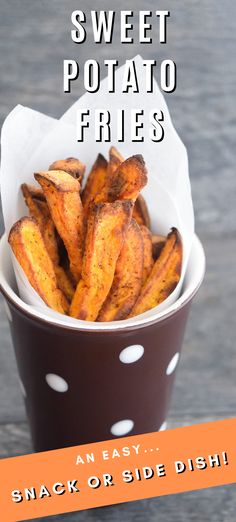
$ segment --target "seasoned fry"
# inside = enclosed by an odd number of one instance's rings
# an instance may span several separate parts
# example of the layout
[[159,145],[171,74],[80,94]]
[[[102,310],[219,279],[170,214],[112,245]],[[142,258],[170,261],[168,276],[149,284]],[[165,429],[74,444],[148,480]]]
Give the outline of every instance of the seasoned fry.
[[142,286],[143,286],[150,274],[153,266],[154,262],[152,254],[152,238],[150,230],[145,226],[143,225],[139,227],[142,235],[143,245],[144,262],[143,265],[142,282]]
[[[147,182],[147,173],[144,161],[142,155],[134,155],[118,165],[118,169],[114,170],[115,165],[110,160],[110,175],[105,178],[104,183],[100,191],[97,195],[95,199],[96,202],[107,202],[105,201],[113,202],[117,200],[131,200],[135,202],[140,192]],[[116,154],[114,163],[119,163],[119,156]]]
[[153,235],[152,238],[152,247],[153,259],[156,261],[160,254],[162,249],[164,246],[166,242],[166,237],[161,235]]
[[24,183],[24,184],[21,185],[21,188],[24,196],[24,189],[28,190],[27,191],[31,196],[33,198],[37,200],[46,201],[45,198],[45,197],[41,188],[37,187],[34,185]]
[[[135,202],[133,213],[133,216],[136,220],[139,225],[144,225],[150,229],[150,218],[147,206],[144,198],[140,193]],[[123,157],[116,148],[112,146],[109,151],[108,175],[109,180],[115,173],[118,167],[125,161]],[[106,190],[108,191],[109,186]],[[106,199],[108,199],[108,195],[107,197]]]
[[91,321],[95,321],[103,303],[105,300],[111,288],[116,267],[116,263],[122,247],[126,231],[130,221],[132,212],[132,202],[128,201],[117,201],[113,203],[94,204],[91,208],[88,219],[86,240],[81,279],[78,284],[70,309],[70,315],[79,319]]
[[118,167],[112,176],[108,178],[107,182],[108,184],[108,201],[114,201],[118,199],[123,200],[131,200],[135,202],[140,192],[147,182],[147,173],[144,160],[141,155],[135,155],[122,162]]
[[78,180],[81,186],[86,166],[85,168],[85,166],[81,161],[75,158],[71,157],[70,157],[63,160],[58,160],[54,162],[49,166],[49,170],[59,170],[67,172],[69,174]]
[[165,300],[174,289],[179,282],[182,262],[182,243],[177,229],[173,228],[167,237],[166,243],[159,257],[155,263],[149,277],[144,285],[131,313],[130,316],[131,317],[141,314],[148,310],[153,308]]
[[41,199],[43,198],[38,199],[36,191],[32,191],[30,187],[26,184],[22,184],[21,189],[27,206],[29,210],[30,216],[36,220],[38,224],[45,243],[46,248],[53,262],[57,264],[59,263],[58,249],[56,236],[56,232],[54,224],[51,218],[48,206],[46,200]]
[[21,185],[21,189],[24,197],[25,202],[29,210],[31,217],[33,217],[37,220],[38,224],[44,225],[45,218],[48,218],[50,214],[47,205],[44,195],[41,189],[38,189],[25,183]]
[[145,225],[149,230],[150,228],[150,218],[146,202],[144,198],[140,193],[135,203],[133,214],[133,218],[136,219],[137,223],[140,225]]
[[[32,192],[30,185],[23,184],[21,188],[25,199],[26,204],[29,208],[30,216],[36,220],[38,224],[48,253],[54,265],[54,270],[56,275],[58,287],[64,292],[67,299],[71,301],[74,293],[74,289],[72,283],[69,278],[64,269],[60,266],[60,259],[58,243],[58,238],[56,232],[55,226],[51,218],[48,206],[43,193],[41,189],[33,190]],[[41,192],[43,197],[38,198],[38,192]]]
[[[110,201],[109,194],[110,186],[112,177],[114,176],[117,169],[125,159],[122,156],[114,146],[112,146],[109,151],[109,162],[108,162],[105,174],[102,185],[97,192],[94,198],[94,202],[98,203],[101,202],[106,202]],[[114,199],[119,199],[119,197],[118,197]]]
[[81,195],[81,182],[86,168],[80,160],[71,157],[53,162],[48,171],[34,173],[41,188],[26,184],[22,184],[22,191],[29,210],[30,218],[22,218],[12,229],[8,239],[12,248],[24,269],[32,285],[52,308],[67,313],[72,317],[87,321],[118,321],[138,315],[153,308],[166,299],[179,282],[182,263],[182,242],[177,229],[173,228],[167,237],[159,235],[152,235],[149,212],[144,198],[140,193],[147,182],[147,172],[144,160],[141,154],[134,155],[125,160],[118,150],[113,145],[109,151],[109,160],[98,154]]
[[143,261],[144,259],[142,234],[138,225],[134,219],[132,219],[126,233],[125,239],[116,266],[115,273],[111,289],[98,315],[98,321],[113,321],[125,319],[132,309],[137,299],[141,289],[143,272]]
[[78,181],[66,172],[62,171],[49,171],[35,174],[35,178],[40,184],[44,193],[55,225],[59,234],[63,241],[67,251],[69,259],[71,272],[76,282],[78,281],[81,273],[84,241],[84,222],[83,209],[80,197],[80,185]]
[[114,146],[112,146],[109,151],[108,173],[108,177],[112,176],[120,165],[122,163],[125,161],[123,157],[119,152]]
[[48,254],[38,225],[35,220],[29,217],[24,217],[15,224],[10,231],[8,240],[16,258],[24,271],[30,283],[48,306],[61,313],[67,312],[65,298],[57,286],[57,284],[52,262]]
[[90,204],[94,202],[97,195],[99,195],[103,188],[106,183],[107,173],[107,160],[100,154],[98,154],[97,158],[91,170],[89,175],[84,189],[82,193],[82,199],[84,211],[85,215],[87,215]]
[[[109,161],[107,165],[106,174],[104,178],[103,184],[99,191],[97,191],[97,193],[94,198],[94,202],[107,202],[112,200],[109,197],[109,193],[112,176],[113,178],[117,169],[125,159],[122,156],[114,146],[112,146],[109,151]],[[119,199],[119,197],[118,197],[113,200],[118,199]]]

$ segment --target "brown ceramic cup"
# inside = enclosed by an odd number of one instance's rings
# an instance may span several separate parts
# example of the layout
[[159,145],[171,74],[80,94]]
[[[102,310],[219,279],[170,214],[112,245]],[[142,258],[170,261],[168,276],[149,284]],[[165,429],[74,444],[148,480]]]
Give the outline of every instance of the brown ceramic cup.
[[35,450],[41,451],[109,439],[121,436],[157,431],[164,427],[187,319],[192,300],[203,280],[205,269],[205,259],[203,249],[199,240],[195,235],[181,296],[177,301],[157,316],[145,323],[132,326],[124,326],[107,331],[100,327],[94,330],[74,328],[60,325],[50,319],[43,318],[22,301],[17,294],[16,285],[7,240],[4,235],[0,243],[0,286],[5,300],[24,398]]

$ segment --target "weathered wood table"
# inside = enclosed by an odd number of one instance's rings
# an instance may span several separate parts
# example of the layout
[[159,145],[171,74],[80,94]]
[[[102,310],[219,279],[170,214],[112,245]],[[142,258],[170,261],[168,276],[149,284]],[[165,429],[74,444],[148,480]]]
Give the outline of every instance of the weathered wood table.
[[[119,44],[117,31],[112,46],[96,46],[88,41],[87,45],[77,46],[70,39],[70,15],[73,9],[89,10],[96,7],[91,0],[72,1],[54,0],[29,1],[0,0],[1,20],[0,53],[0,111],[1,123],[10,110],[19,102],[58,118],[82,92],[79,82],[71,94],[62,94],[62,62],[64,58],[75,58],[82,64],[88,57],[125,59],[140,53],[147,58],[174,58],[178,67],[178,89],[166,98],[176,127],[188,149],[193,194],[196,216],[196,229],[205,247],[207,259],[207,271],[204,284],[193,306],[185,339],[183,356],[179,367],[169,419],[169,428],[235,416],[236,409],[235,300],[236,263],[235,148],[236,129],[235,106],[236,64],[235,60],[236,32],[236,3],[226,0],[223,5],[213,1],[174,0],[167,6],[165,1],[130,2],[136,13],[140,9],[171,9],[167,45],[129,46]],[[108,521],[189,522],[235,522],[236,502],[234,485],[160,498],[43,519],[52,521]],[[18,381],[15,361],[3,304],[1,300],[0,331],[0,457],[23,454],[31,451],[31,443]],[[104,0],[101,7],[105,9],[127,9],[127,1],[111,2]],[[0,517],[4,521],[4,513]]]

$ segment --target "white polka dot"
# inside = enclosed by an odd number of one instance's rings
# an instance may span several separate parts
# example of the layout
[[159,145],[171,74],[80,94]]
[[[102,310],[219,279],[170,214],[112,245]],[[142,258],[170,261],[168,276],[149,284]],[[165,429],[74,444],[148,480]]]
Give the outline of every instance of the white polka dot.
[[125,435],[130,432],[133,428],[134,426],[134,422],[131,420],[127,419],[118,422],[112,425],[110,432],[115,436],[121,436]]
[[119,358],[122,363],[128,364],[133,363],[139,360],[143,355],[144,351],[144,347],[141,345],[132,345],[124,349],[120,352]]
[[169,375],[173,373],[176,368],[177,365],[179,360],[180,354],[178,353],[176,353],[171,360],[168,365],[166,371],[166,375]]
[[25,397],[26,397],[26,392],[25,388],[21,379],[19,377],[19,383],[22,395]]
[[159,429],[159,431],[165,431],[167,427],[167,423],[165,422],[163,422]]
[[68,386],[67,382],[63,378],[58,375],[50,373],[51,374],[47,374],[45,378],[48,385],[55,391],[62,393],[66,392],[68,390]]
[[9,307],[6,301],[4,299],[4,305],[6,314],[9,321],[12,322],[12,315]]

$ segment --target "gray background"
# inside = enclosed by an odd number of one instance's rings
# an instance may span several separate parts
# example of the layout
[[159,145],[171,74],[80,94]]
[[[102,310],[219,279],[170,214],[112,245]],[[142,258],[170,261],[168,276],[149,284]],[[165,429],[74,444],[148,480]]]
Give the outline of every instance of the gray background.
[[[178,87],[175,93],[166,96],[173,121],[189,152],[190,170],[196,217],[196,229],[204,245],[207,258],[207,271],[204,284],[193,305],[185,339],[183,357],[179,365],[168,425],[172,427],[235,416],[236,387],[235,382],[236,359],[235,352],[235,261],[236,247],[235,190],[236,186],[235,165],[236,122],[235,105],[236,66],[235,57],[236,5],[234,1],[195,0],[145,1],[126,2],[53,0],[1,0],[0,71],[0,115],[1,123],[15,104],[20,103],[58,118],[82,92],[82,82],[78,82],[71,94],[62,94],[62,61],[66,58],[75,58],[82,64],[89,57],[126,59],[140,53],[146,58],[174,58],[178,67]],[[234,485],[194,492],[44,519],[55,521],[144,521],[198,521],[227,522],[235,520],[236,500]],[[88,35],[87,44],[78,46],[70,40],[70,15],[73,9],[86,10],[89,19],[89,10],[102,9],[171,9],[171,17],[168,23],[168,44],[139,45],[136,37],[133,46],[119,44],[119,24],[116,28],[113,46],[93,45]],[[31,451],[30,441],[6,317],[1,300],[0,330],[1,334],[0,355],[0,453],[2,458]]]

